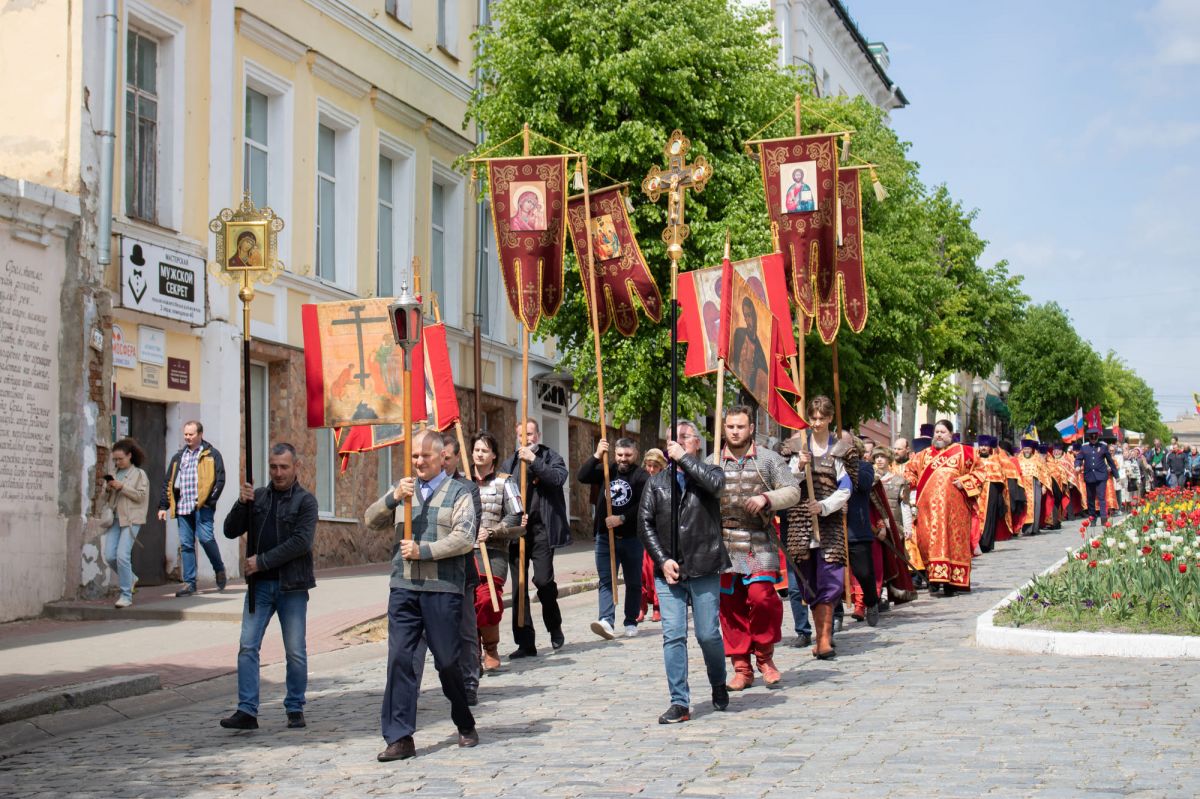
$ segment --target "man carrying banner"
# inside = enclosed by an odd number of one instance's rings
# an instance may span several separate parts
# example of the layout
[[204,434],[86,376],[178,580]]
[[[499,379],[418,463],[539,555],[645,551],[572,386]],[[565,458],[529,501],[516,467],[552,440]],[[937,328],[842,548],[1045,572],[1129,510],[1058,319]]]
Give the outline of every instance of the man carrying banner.
[[781,677],[772,660],[775,644],[781,639],[782,603],[774,587],[781,579],[780,547],[774,528],[772,513],[795,506],[801,497],[798,483],[779,454],[757,445],[754,439],[753,411],[745,405],[735,405],[726,412],[723,425],[727,444],[714,462],[722,468],[725,478],[720,500],[724,541],[732,562],[732,571],[723,575],[720,614],[726,656],[730,659],[735,674],[728,684],[730,690],[739,691],[749,687],[754,681],[751,653],[767,685],[778,683]]
[[970,540],[971,521],[970,500],[980,494],[979,480],[975,472],[977,461],[972,448],[952,442],[953,426],[947,419],[935,423],[931,447],[912,458],[907,467],[906,475],[911,486],[915,489],[919,523],[918,542],[926,565],[931,594],[941,590],[944,597],[954,596],[958,590],[970,590],[972,552]]
[[[529,480],[526,498],[528,521],[524,535],[526,540],[525,566],[532,564],[533,580],[542,610],[542,617],[554,649],[560,649],[565,641],[562,630],[562,618],[558,603],[558,590],[554,575],[554,550],[570,543],[564,488],[568,475],[564,459],[551,448],[540,443],[540,426],[531,418],[525,426],[526,445],[518,447],[501,469],[508,474],[518,474],[522,463],[526,464]],[[512,660],[537,655],[534,627],[527,611],[523,626],[519,625],[518,614],[513,613],[512,628],[517,649],[509,656]],[[520,552],[518,541],[509,545],[509,566],[514,575],[520,574]],[[519,605],[519,593],[527,593],[527,585],[518,585],[519,579],[514,582],[513,605]],[[521,438],[521,425],[518,421],[517,440],[519,446]]]

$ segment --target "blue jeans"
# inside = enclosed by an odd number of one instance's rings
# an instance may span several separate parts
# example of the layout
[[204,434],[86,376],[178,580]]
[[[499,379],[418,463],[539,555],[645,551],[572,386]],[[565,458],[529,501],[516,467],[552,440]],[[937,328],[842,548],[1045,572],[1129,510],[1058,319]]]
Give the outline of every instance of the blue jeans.
[[134,541],[141,525],[120,526],[118,521],[114,520],[104,539],[104,560],[117,571],[121,598],[131,600],[134,581],[136,577],[133,572],[131,564],[131,554]]
[[812,636],[812,630],[808,607],[803,600],[802,583],[789,561],[788,566],[788,597],[794,623],[794,630],[797,636]]
[[689,597],[692,605],[695,634],[702,651],[710,685],[715,687],[726,683],[726,665],[723,642],[719,623],[720,575],[692,578],[673,585],[656,576],[655,583],[660,605],[662,620],[664,660],[671,704],[690,707],[688,679],[687,632],[687,609]]
[[284,707],[287,712],[303,711],[307,681],[306,620],[308,590],[281,592],[279,580],[255,579],[252,584],[255,598],[255,610],[252,615],[249,610],[249,593],[244,605],[238,659],[238,709],[252,716],[257,716],[259,701],[260,665],[260,647],[272,615],[278,615],[286,656],[286,692]]
[[[617,567],[625,577],[624,596],[624,626],[636,626],[641,607],[641,582],[644,547],[637,537],[623,538],[614,538]],[[599,581],[599,618],[608,621],[610,625],[615,624],[615,612],[613,600],[613,577],[611,573],[608,537],[607,532],[595,536],[595,557]]]
[[193,587],[196,586],[197,571],[195,549],[195,542],[197,537],[215,572],[220,572],[226,570],[214,534],[214,511],[210,508],[199,508],[190,514],[177,516],[181,553],[181,561],[183,582]]

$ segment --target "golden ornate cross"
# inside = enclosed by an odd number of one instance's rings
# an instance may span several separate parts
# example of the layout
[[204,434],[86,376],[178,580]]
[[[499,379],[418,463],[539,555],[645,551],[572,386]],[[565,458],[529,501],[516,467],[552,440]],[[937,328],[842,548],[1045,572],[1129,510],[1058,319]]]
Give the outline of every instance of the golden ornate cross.
[[699,156],[690,165],[686,161],[686,155],[690,147],[690,140],[679,131],[674,130],[663,150],[667,161],[667,168],[652,167],[641,185],[643,190],[655,203],[663,191],[668,192],[668,211],[667,226],[662,235],[664,241],[668,246],[668,255],[673,263],[672,282],[672,298],[675,298],[675,268],[682,255],[682,243],[691,232],[684,220],[684,195],[687,188],[701,193],[713,171],[703,156]]

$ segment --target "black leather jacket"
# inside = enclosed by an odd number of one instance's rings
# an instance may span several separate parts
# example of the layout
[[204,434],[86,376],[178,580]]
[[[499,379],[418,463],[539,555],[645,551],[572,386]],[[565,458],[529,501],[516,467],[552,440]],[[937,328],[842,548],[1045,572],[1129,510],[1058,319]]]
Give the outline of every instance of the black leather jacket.
[[307,590],[315,587],[315,581],[312,552],[318,515],[318,503],[314,496],[296,482],[280,499],[276,507],[276,529],[278,545],[265,552],[259,552],[259,535],[270,511],[271,486],[257,488],[253,505],[237,501],[225,519],[223,532],[227,538],[234,539],[249,531],[246,549],[246,556],[256,555],[260,570],[278,569],[281,591]]
[[662,576],[662,565],[667,560],[675,560],[679,565],[681,579],[716,575],[731,567],[731,563],[722,535],[719,496],[724,486],[724,472],[720,467],[702,462],[688,453],[678,464],[685,476],[678,515],[678,532],[671,531],[671,470],[667,468],[652,477],[644,490],[638,514],[639,535],[648,553],[654,561],[656,575]]

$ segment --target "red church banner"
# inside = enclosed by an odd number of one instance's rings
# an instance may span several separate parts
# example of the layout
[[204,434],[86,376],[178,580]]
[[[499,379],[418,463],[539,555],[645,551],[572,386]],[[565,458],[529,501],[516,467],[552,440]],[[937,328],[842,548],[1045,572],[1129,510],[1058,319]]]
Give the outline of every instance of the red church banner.
[[[602,300],[598,308],[599,327],[602,333],[613,324],[625,337],[636,333],[639,321],[635,300],[655,322],[661,321],[663,304],[660,292],[651,275],[640,250],[627,215],[621,187],[616,186],[589,193],[594,258]],[[587,254],[586,218],[582,194],[568,198],[568,223],[574,249],[579,265],[585,300],[589,305],[592,301],[592,280],[587,269]]]
[[863,252],[862,217],[862,201],[860,178],[861,167],[842,169],[839,174],[839,192],[842,226],[842,244],[836,248],[836,270],[818,273],[816,284],[818,305],[815,324],[823,342],[829,344],[837,337],[843,313],[851,330],[859,334],[867,323],[868,303]]
[[536,330],[542,316],[553,317],[557,312],[563,300],[563,263],[566,235],[566,155],[493,159],[488,162],[489,190],[497,250],[507,298],[512,312],[530,330]]
[[811,316],[816,312],[817,299],[814,295],[814,282],[821,268],[827,267],[832,272],[837,244],[838,151],[837,144],[840,133],[825,133],[815,135],[763,141],[759,145],[761,171],[769,216],[777,226],[787,276],[794,300],[805,314]]

